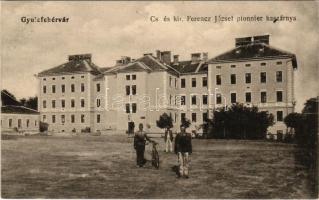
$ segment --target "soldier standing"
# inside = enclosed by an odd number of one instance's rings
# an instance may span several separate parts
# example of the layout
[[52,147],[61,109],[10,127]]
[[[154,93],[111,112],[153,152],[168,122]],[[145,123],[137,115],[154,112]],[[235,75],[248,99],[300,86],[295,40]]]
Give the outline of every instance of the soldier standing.
[[179,169],[178,178],[182,176],[182,177],[189,178],[189,164],[190,156],[192,153],[192,147],[191,138],[191,134],[187,133],[186,134],[186,130],[185,126],[181,125],[180,129],[181,131],[182,132],[178,133],[175,139],[175,149],[174,147],[175,152],[178,156]]

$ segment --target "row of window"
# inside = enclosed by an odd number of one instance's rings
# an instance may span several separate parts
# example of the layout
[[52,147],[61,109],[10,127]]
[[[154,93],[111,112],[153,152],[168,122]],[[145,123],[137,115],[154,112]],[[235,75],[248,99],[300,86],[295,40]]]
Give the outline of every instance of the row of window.
[[[191,121],[193,122],[197,122],[197,113],[191,113]],[[204,123],[205,122],[208,120],[208,114],[209,113],[206,112],[202,113],[202,117]],[[181,113],[181,123],[185,118],[186,120],[186,113]]]
[[[266,83],[267,79],[267,75],[266,72],[261,72],[260,75],[260,82],[262,83]],[[277,71],[276,74],[276,82],[282,82],[283,78],[282,73],[282,71]],[[245,83],[251,83],[252,78],[251,73],[245,73]],[[230,77],[230,83],[232,84],[236,84],[236,74],[231,74]],[[222,83],[221,75],[216,75],[216,85],[221,85]]]
[[[66,78],[63,76],[60,78],[63,80]],[[43,81],[46,81],[47,79],[48,78],[43,78]],[[75,79],[75,77],[73,76],[71,76],[71,79]],[[56,80],[56,78],[54,77],[52,77],[52,80]],[[84,78],[83,74],[81,77],[82,78]]]
[[126,113],[136,113],[137,111],[137,104],[136,103],[132,103],[132,104],[127,103],[125,106],[126,110]]
[[[191,79],[191,87],[196,88],[197,86],[197,80],[195,77]],[[207,77],[202,77],[202,87],[207,87]],[[186,88],[186,80],[185,78],[181,78],[181,88]]]
[[[276,91],[276,101],[278,102],[282,102],[283,100],[283,92],[281,91]],[[261,103],[266,103],[267,101],[267,92],[264,92],[264,91],[259,94],[261,94],[260,98]],[[251,92],[246,92],[245,95],[245,102],[247,103],[251,103],[252,99],[252,97]],[[237,101],[237,94],[235,93],[231,93],[231,103],[236,103]],[[207,105],[208,103],[208,95],[202,95],[202,103],[203,105]],[[222,104],[222,98],[221,94],[217,94],[216,97],[216,104]],[[191,98],[191,105],[196,105],[197,103],[197,97],[196,95],[192,95]],[[186,105],[186,96],[181,96],[181,105]]]
[[[283,121],[283,111],[277,111],[276,114],[276,120],[279,121]],[[191,113],[191,121],[193,122],[197,122],[197,113]],[[202,113],[202,117],[204,123],[205,122],[208,120],[208,114],[209,113],[206,112]],[[181,113],[181,123],[186,117],[186,113]]]
[[[12,128],[13,124],[13,119],[9,119],[8,122],[9,129],[10,128]],[[22,128],[22,119],[18,119],[18,127],[16,128]],[[26,119],[25,123],[27,128],[30,126],[30,119]],[[37,122],[35,119],[34,124],[34,126],[37,126]],[[2,119],[1,121],[1,126],[2,124]]]
[[[66,101],[64,99],[60,100],[60,102],[61,108],[65,108],[66,106]],[[70,107],[73,108],[75,108],[75,100],[73,99],[71,99],[70,103]],[[51,100],[51,108],[56,108],[56,100]],[[101,105],[101,99],[96,99],[96,107],[100,107]],[[47,108],[47,102],[48,101],[44,100],[43,99],[42,106],[44,109]],[[84,108],[85,106],[85,101],[86,100],[82,99],[80,101],[80,106]]]
[[[100,92],[101,91],[101,87],[100,83],[97,83],[96,86],[96,92]],[[85,84],[83,83],[81,83],[80,87],[80,91],[83,92],[85,91]],[[61,86],[61,93],[65,93],[66,89],[66,87],[63,83]],[[71,84],[70,86],[70,90],[71,92],[75,92],[75,84]],[[51,91],[52,93],[56,93],[56,85],[52,85],[51,87]],[[47,93],[47,86],[43,86],[42,90],[44,94]]]
[[136,75],[134,74],[132,75],[126,75],[126,80],[136,80]]
[[[260,94],[260,102],[262,103],[266,103],[267,101],[267,92],[263,91]],[[283,102],[283,92],[281,91],[276,91],[276,101],[279,102]],[[245,95],[245,102],[247,103],[251,103],[251,101],[252,97],[251,92],[246,92]],[[231,103],[236,103],[237,101],[237,94],[235,93],[231,93]],[[222,96],[219,94],[217,94],[216,97],[216,104],[222,104]]]
[[126,85],[125,87],[126,91],[126,95],[136,95],[137,92],[136,85],[133,85],[129,86],[131,85]]
[[[71,116],[70,114],[70,122],[72,123],[76,123],[76,117],[73,113]],[[64,115],[60,115],[60,121],[63,125],[64,124],[66,120],[66,116]],[[81,114],[80,117],[80,121],[81,123],[85,123],[86,114],[85,116],[85,114]],[[57,122],[57,118],[56,115],[52,115],[51,117],[51,121],[52,123],[56,123]],[[101,118],[100,114],[97,114],[96,117],[96,122],[99,123],[101,122]],[[46,115],[43,115],[42,118],[42,119],[45,123],[47,120]]]
[[[264,62],[262,62],[261,61],[260,66],[265,66],[268,64]],[[281,61],[277,61],[276,64],[277,65],[282,65],[282,62]],[[245,66],[246,67],[251,67],[251,64],[250,63],[246,63]],[[236,68],[236,65],[232,64],[229,66],[232,68]],[[223,67],[219,65],[215,67],[218,69],[221,69]]]

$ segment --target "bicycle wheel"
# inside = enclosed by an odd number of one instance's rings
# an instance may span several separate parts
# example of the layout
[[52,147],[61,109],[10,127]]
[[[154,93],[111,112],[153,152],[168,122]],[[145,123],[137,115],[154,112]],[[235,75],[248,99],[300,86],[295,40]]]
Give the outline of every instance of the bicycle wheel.
[[157,151],[155,149],[152,153],[152,165],[157,169],[159,169],[159,155]]

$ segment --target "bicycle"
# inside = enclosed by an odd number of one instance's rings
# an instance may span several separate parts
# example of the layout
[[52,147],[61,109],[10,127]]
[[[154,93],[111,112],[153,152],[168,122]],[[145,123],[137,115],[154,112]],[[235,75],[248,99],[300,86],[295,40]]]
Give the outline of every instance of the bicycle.
[[159,144],[155,142],[151,142],[152,144],[152,153],[151,151],[152,157],[152,161],[151,159],[152,163],[152,167],[153,166],[157,169],[159,169],[160,162],[159,161],[159,154],[156,147],[156,146]]

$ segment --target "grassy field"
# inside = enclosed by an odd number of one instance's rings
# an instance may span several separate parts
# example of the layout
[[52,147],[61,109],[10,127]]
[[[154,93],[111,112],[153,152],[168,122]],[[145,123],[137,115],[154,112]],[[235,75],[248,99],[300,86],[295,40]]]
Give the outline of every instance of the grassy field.
[[[132,139],[125,136],[112,136],[80,136],[68,137],[46,136],[35,136],[21,137],[16,140],[2,140],[2,198],[310,198],[311,191],[309,190],[306,170],[301,166],[295,163],[294,156],[295,146],[289,144],[273,143],[261,141],[209,140],[193,140],[193,146],[194,152],[191,157],[190,179],[177,179],[172,167],[178,163],[175,154],[163,152],[163,140],[158,137],[161,165],[159,170],[154,169],[149,163],[143,168],[137,168],[135,164],[135,153],[132,147]],[[150,146],[146,153],[146,158],[150,160]]]

